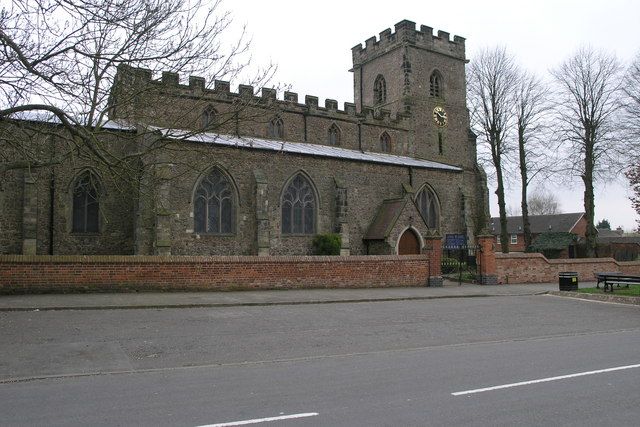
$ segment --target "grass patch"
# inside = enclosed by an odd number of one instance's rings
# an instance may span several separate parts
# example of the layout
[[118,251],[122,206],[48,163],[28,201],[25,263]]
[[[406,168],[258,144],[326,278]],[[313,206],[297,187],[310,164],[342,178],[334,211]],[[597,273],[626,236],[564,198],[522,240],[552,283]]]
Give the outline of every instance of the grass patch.
[[[613,295],[626,296],[631,296],[640,297],[640,285],[631,285],[627,289],[625,285],[618,287],[614,284],[614,290]],[[601,294],[604,293],[602,287],[599,289],[594,287],[592,288],[584,288],[578,289],[578,292],[585,293]],[[607,294],[611,294],[609,291]]]

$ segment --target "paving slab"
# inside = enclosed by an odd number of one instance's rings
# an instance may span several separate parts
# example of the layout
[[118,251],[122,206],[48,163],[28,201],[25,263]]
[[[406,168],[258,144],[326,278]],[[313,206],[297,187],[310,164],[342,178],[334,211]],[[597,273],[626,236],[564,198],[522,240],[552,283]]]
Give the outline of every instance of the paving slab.
[[236,306],[334,303],[447,298],[527,295],[540,294],[559,289],[556,283],[538,284],[518,284],[485,286],[445,281],[445,285],[441,287],[373,288],[355,289],[316,289],[241,291],[227,292],[214,291],[210,292],[185,292],[113,293],[15,295],[0,295],[0,311],[83,309],[119,309]]

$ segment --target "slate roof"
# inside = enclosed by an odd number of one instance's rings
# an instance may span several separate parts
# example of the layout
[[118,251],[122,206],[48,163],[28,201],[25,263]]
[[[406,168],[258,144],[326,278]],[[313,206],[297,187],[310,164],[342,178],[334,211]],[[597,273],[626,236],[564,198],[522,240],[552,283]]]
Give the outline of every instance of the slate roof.
[[[462,168],[455,166],[428,160],[382,153],[355,150],[338,147],[315,144],[272,140],[250,137],[240,137],[228,135],[222,135],[215,133],[194,133],[186,130],[161,128],[153,126],[146,126],[150,130],[159,132],[167,138],[182,139],[188,141],[243,148],[281,152],[366,162],[397,165],[428,169],[443,170],[454,172],[463,172]],[[104,129],[128,131],[135,131],[136,127],[124,120],[106,121],[102,126]],[[57,119],[50,115],[40,115],[32,114],[15,117],[19,120],[34,121],[46,123],[60,123]]]
[[462,168],[433,161],[389,154],[348,149],[339,147],[316,144],[273,140],[250,137],[241,137],[211,133],[204,133],[194,134],[188,131],[150,127],[151,129],[159,131],[166,137],[223,146],[299,154],[367,162],[408,166],[419,168],[441,170],[456,172],[462,172]]
[[[570,232],[576,224],[585,214],[581,212],[576,213],[568,213],[549,215],[533,215],[529,216],[531,227],[531,232],[535,234],[552,231],[557,232]],[[518,234],[523,233],[522,226],[522,216],[512,216],[507,218],[507,230],[508,234]],[[497,236],[500,232],[500,221],[499,217],[492,217],[490,223],[491,233]]]
[[[26,111],[10,115],[11,119],[19,121],[23,121],[39,123],[56,124],[60,124],[62,123],[58,117],[53,114],[48,112],[30,111]],[[107,120],[101,124],[101,128],[110,130],[133,131],[137,130],[135,126],[123,120]]]
[[603,229],[597,228],[598,236],[600,238],[621,237],[623,234],[622,230],[619,231],[615,230]]
[[597,236],[597,243],[604,244],[616,243],[617,244],[640,244],[640,235],[622,236],[619,235],[615,236],[603,236],[605,237]]
[[383,201],[374,219],[370,225],[364,237],[365,240],[384,240],[390,232],[402,211],[406,202],[406,198],[401,198],[397,199],[391,199]]

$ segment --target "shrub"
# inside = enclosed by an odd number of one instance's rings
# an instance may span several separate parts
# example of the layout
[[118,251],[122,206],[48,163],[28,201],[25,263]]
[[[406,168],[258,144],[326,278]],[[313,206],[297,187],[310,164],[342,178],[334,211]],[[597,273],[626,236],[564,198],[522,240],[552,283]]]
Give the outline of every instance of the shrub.
[[312,242],[313,252],[314,255],[339,255],[341,246],[341,236],[338,234],[326,233],[328,234],[319,234],[315,236]]
[[447,274],[455,272],[457,272],[460,267],[459,268],[460,261],[454,258],[447,257],[443,257],[441,261],[441,270],[443,274]]

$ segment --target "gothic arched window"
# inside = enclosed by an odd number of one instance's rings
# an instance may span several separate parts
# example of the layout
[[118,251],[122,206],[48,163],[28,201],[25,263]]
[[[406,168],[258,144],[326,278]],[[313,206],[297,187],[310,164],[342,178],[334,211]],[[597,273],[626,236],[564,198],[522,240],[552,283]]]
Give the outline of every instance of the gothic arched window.
[[428,227],[432,229],[436,229],[438,224],[439,211],[438,204],[436,197],[432,190],[425,185],[416,197],[416,204]]
[[392,150],[391,143],[391,139],[388,133],[384,132],[380,137],[380,148],[382,152],[390,153]]
[[374,85],[374,105],[377,105],[385,103],[387,98],[386,89],[386,83],[384,78],[382,75],[378,75],[375,80]]
[[229,234],[234,232],[234,208],[235,204],[233,187],[229,179],[217,168],[215,168],[200,180],[194,194],[194,229],[196,233]]
[[439,72],[435,71],[431,74],[430,79],[430,96],[435,97],[442,97],[442,78]]
[[216,122],[217,112],[214,107],[210,106],[205,108],[202,114],[201,120],[202,128],[205,130],[209,129],[215,126]]
[[99,232],[99,209],[100,187],[96,176],[89,171],[85,171],[78,176],[74,183],[72,193],[72,232],[79,233],[95,233]]
[[340,145],[340,131],[336,124],[335,123],[330,126],[328,133],[328,144],[331,145],[336,146]]
[[303,174],[298,173],[289,183],[283,194],[281,203],[282,211],[282,234],[315,234],[316,200],[315,194],[310,182]]
[[268,131],[268,137],[276,139],[284,139],[284,125],[283,121],[280,117],[276,117],[270,121]]

